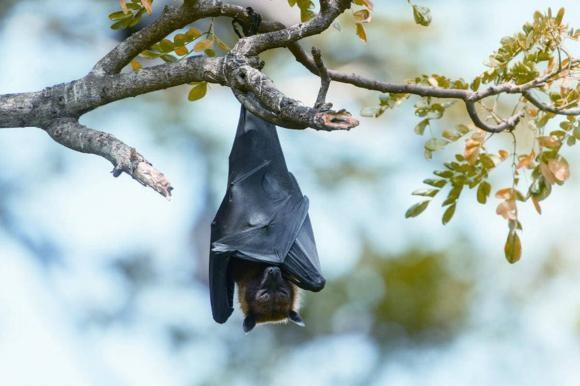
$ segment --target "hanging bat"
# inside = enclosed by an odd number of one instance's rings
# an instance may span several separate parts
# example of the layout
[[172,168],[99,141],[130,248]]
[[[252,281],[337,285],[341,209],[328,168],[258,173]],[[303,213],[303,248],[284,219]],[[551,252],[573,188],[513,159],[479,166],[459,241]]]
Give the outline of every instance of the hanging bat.
[[209,271],[211,307],[214,320],[219,323],[225,323],[233,311],[234,283],[237,284],[240,307],[245,316],[243,327],[245,332],[249,332],[256,324],[289,320],[300,325],[304,325],[299,313],[299,288],[311,291],[320,291],[326,284],[321,272],[312,228],[308,214],[309,199],[303,195],[293,175],[288,171],[278,138],[275,126],[252,114],[242,106],[235,139],[229,158],[228,188],[212,224]]

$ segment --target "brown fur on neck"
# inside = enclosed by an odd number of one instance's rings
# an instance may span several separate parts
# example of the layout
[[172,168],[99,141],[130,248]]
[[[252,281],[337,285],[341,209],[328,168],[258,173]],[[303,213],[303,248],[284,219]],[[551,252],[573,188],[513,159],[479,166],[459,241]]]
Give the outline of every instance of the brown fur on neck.
[[271,294],[267,300],[260,299],[258,295],[258,291],[264,275],[264,271],[268,266],[261,263],[252,262],[239,259],[235,259],[230,263],[230,267],[233,278],[237,285],[238,299],[242,311],[244,316],[253,315],[257,323],[270,323],[283,322],[287,320],[290,311],[299,311],[300,303],[300,289],[286,278],[282,278],[281,286],[287,291],[287,294],[277,293]]

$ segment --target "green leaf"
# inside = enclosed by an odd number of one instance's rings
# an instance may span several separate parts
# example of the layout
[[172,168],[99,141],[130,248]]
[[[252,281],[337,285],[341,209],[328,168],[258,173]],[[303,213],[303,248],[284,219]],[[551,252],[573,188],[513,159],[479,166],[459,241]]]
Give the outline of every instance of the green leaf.
[[167,54],[163,54],[165,55],[161,55],[160,58],[166,62],[171,63],[172,63],[178,60],[177,59],[175,56]]
[[430,202],[430,200],[426,200],[415,204],[408,209],[405,214],[405,218],[415,217],[422,213],[427,207]]
[[517,233],[514,230],[509,232],[504,248],[505,256],[508,262],[512,264],[520,260],[521,256],[521,242]]
[[429,8],[421,6],[414,5],[412,6],[413,10],[413,14],[415,22],[420,25],[425,26],[429,26],[432,20],[431,16],[431,12]]
[[412,192],[412,195],[428,197],[434,197],[439,191],[439,189],[420,189]]
[[188,94],[188,100],[190,101],[194,101],[198,100],[202,98],[206,95],[207,91],[207,82],[201,82],[192,87]]
[[429,125],[430,121],[431,120],[427,118],[422,120],[415,126],[414,130],[417,135],[423,135],[425,131],[425,128]]
[[132,21],[131,17],[129,17],[120,20],[112,24],[110,28],[114,30],[127,28],[131,22]]
[[164,39],[160,41],[159,44],[160,47],[163,52],[170,52],[174,50],[174,46],[173,42],[168,39]]
[[437,138],[431,138],[426,142],[424,146],[426,150],[432,151],[436,151],[441,149],[446,146],[449,142],[443,139]]
[[445,211],[442,217],[442,221],[443,225],[446,225],[452,218],[455,212],[456,206],[455,202],[454,204],[450,205]]
[[422,181],[424,183],[431,186],[438,188],[440,188],[444,187],[447,183],[447,181],[443,179],[426,179]]
[[563,19],[565,13],[565,9],[564,8],[560,8],[555,19],[556,24],[559,25],[560,25]]
[[477,192],[477,201],[481,204],[485,204],[490,194],[491,190],[491,185],[486,181],[482,181],[479,185]]
[[122,11],[119,11],[111,13],[108,16],[110,20],[114,21],[117,20],[124,18],[126,16],[124,12]]

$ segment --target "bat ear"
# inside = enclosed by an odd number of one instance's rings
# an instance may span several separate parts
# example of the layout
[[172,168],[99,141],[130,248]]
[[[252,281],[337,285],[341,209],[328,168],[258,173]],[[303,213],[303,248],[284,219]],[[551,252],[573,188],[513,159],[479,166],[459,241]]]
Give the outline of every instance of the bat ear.
[[301,317],[298,313],[297,311],[291,310],[289,313],[288,317],[290,321],[297,325],[301,327],[305,327],[305,323]]
[[243,322],[243,330],[246,334],[250,332],[255,326],[256,324],[256,320],[254,316],[255,315],[249,314],[250,315],[246,316]]

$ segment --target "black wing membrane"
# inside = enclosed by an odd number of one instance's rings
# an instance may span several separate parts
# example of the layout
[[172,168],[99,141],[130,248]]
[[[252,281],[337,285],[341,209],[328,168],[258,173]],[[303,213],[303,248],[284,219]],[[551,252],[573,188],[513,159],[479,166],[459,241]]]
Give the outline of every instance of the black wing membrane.
[[242,106],[236,135],[229,159],[229,170],[227,191],[212,224],[209,273],[210,283],[210,294],[213,317],[218,323],[224,323],[233,311],[234,282],[228,271],[230,260],[236,258],[279,266],[301,288],[312,291],[320,291],[326,282],[322,276],[312,228],[308,214],[308,198],[303,195],[293,175],[288,171],[276,131],[276,127],[249,112]]

